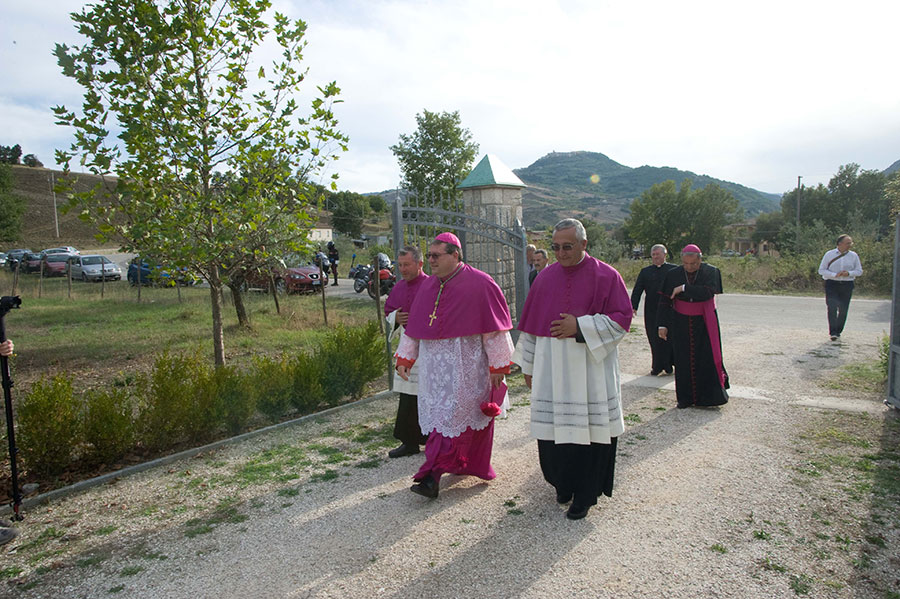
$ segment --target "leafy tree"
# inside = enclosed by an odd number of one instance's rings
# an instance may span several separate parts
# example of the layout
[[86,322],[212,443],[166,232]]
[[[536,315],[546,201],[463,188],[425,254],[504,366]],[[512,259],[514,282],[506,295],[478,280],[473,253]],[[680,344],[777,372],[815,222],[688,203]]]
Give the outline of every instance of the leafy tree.
[[23,157],[22,161],[26,166],[33,167],[43,167],[43,163],[33,154],[28,154]]
[[403,179],[402,183],[408,189],[424,195],[451,198],[457,197],[456,187],[470,172],[479,147],[473,140],[470,131],[461,126],[461,119],[458,111],[437,113],[424,110],[422,114],[416,114],[417,129],[412,135],[400,134],[399,143],[390,148],[398,160]]
[[592,256],[608,263],[615,262],[623,257],[626,253],[625,246],[611,235],[604,227],[604,226],[589,219],[581,219],[582,224],[584,225],[588,241],[587,251]]
[[332,224],[335,230],[354,238],[359,238],[362,233],[362,224],[370,209],[370,204],[367,197],[357,193],[346,191],[330,195],[328,202],[332,209]]
[[0,241],[13,241],[19,239],[21,235],[22,216],[25,209],[25,201],[13,192],[14,186],[12,170],[7,164],[0,164]]
[[900,171],[895,171],[888,180],[885,185],[884,192],[885,200],[890,207],[890,215],[892,220],[900,217]]
[[781,234],[785,221],[783,213],[779,212],[765,213],[759,215],[756,220],[756,227],[751,237],[752,241],[758,244],[766,241],[774,245],[777,250],[781,248],[783,240]]
[[[890,204],[884,193],[887,178],[881,173],[873,170],[861,170],[858,164],[852,163],[840,166],[838,171],[830,180],[827,187],[820,184],[812,188],[802,187],[800,191],[800,226],[810,226],[814,220],[821,220],[826,227],[837,230],[844,228],[855,218],[878,224],[880,234],[884,234],[891,227]],[[782,210],[786,222],[796,224],[797,215],[796,206],[797,188],[782,195]]]
[[11,164],[19,164],[19,161],[22,154],[21,146],[17,144],[13,146],[0,146],[0,163]]
[[[347,138],[338,131],[332,107],[340,91],[334,82],[320,88],[308,114],[303,114],[295,99],[307,72],[301,66],[306,24],[275,13],[272,25],[265,19],[271,0],[100,0],[71,15],[81,35],[88,40],[82,47],[56,46],[55,53],[62,71],[85,89],[80,113],[60,106],[53,108],[59,124],[74,128],[74,141],[68,150],[57,150],[57,161],[64,166],[73,203],[85,217],[98,222],[102,237],[119,240],[123,250],[149,253],[176,266],[188,266],[210,284],[215,364],[224,365],[221,292],[231,270],[249,254],[261,262],[284,251],[280,243],[264,245],[258,232],[275,228],[287,246],[302,247],[314,200],[307,181],[322,170],[338,148],[346,150]],[[68,167],[73,160],[103,179],[92,191],[75,192]],[[263,45],[280,53],[270,66],[257,61]]]
[[371,212],[378,215],[386,213],[389,209],[387,203],[381,195],[372,195],[368,197],[369,201],[369,205]]
[[697,191],[691,191],[691,181],[686,178],[678,189],[672,180],[654,185],[631,204],[631,215],[625,220],[626,234],[646,248],[660,242],[675,251],[687,243],[695,243],[705,252],[710,252],[721,247],[725,237],[724,226],[741,219],[742,212],[737,201],[731,193],[712,183]]

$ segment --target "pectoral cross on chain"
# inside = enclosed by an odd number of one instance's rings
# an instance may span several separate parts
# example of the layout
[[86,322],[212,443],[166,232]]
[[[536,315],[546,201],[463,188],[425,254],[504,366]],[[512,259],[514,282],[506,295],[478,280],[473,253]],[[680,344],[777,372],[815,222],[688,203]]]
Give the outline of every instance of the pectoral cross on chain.
[[429,321],[429,326],[431,326],[433,325],[433,321],[437,318],[435,311],[434,311],[429,315],[430,323]]

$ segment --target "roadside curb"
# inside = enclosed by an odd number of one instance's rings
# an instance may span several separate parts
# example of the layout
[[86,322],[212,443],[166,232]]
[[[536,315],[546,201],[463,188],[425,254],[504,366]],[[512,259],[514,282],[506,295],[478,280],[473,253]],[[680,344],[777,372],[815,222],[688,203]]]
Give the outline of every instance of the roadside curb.
[[[113,480],[162,466],[209,451],[215,450],[228,445],[236,444],[255,437],[303,423],[311,419],[328,415],[346,409],[390,397],[395,393],[390,390],[385,390],[368,397],[284,422],[276,424],[204,445],[111,472],[64,487],[52,490],[36,496],[27,498],[22,501],[21,507],[27,508],[46,503],[104,484]],[[12,504],[0,506],[0,515],[12,513]]]

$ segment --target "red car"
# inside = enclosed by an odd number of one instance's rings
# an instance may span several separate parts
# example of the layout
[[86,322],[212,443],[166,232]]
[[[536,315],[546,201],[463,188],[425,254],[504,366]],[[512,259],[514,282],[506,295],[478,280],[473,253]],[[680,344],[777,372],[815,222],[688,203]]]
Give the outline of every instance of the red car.
[[[328,273],[322,273],[323,279],[320,279],[319,266],[310,265],[291,267],[280,265],[271,271],[274,280],[276,292],[280,294],[289,293],[313,293],[321,290],[323,286],[328,284]],[[257,289],[268,290],[271,284],[269,278],[269,271],[261,270],[245,271],[246,288],[251,289]]]
[[41,262],[41,269],[42,275],[46,277],[53,276],[63,276],[66,274],[69,260],[72,256],[68,254],[56,253],[44,255],[44,256]]
[[36,273],[40,271],[42,262],[43,255],[39,253],[28,253],[23,256],[21,263],[20,270],[26,273]]

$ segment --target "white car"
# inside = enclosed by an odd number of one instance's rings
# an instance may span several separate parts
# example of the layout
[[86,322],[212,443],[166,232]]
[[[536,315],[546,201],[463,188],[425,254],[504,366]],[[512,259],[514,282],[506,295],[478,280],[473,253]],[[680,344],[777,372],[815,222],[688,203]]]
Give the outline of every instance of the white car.
[[61,247],[49,248],[42,251],[41,254],[47,255],[50,254],[64,254],[79,255],[80,252],[75,248],[71,246],[63,246]]
[[122,276],[122,271],[120,267],[105,256],[99,255],[86,255],[82,256],[72,256],[69,262],[69,266],[72,278],[79,278],[84,281],[99,281],[105,277],[106,280],[121,280]]

